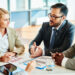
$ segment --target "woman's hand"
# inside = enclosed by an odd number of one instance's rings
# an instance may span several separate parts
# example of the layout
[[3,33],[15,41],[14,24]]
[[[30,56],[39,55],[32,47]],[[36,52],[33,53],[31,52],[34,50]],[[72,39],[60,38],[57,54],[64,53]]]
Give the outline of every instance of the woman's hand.
[[2,56],[0,59],[1,62],[8,62],[10,59],[10,57],[6,56]]
[[13,52],[7,52],[4,54],[5,55],[1,57],[0,60],[0,61],[5,62],[9,62],[7,61],[11,60],[11,58],[15,56],[15,53]]
[[13,52],[7,52],[3,55],[6,56],[11,57],[15,56],[15,53]]

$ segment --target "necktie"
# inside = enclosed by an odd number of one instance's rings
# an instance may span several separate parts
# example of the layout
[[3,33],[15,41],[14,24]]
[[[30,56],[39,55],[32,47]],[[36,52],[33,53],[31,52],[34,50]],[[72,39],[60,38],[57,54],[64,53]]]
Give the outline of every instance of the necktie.
[[52,49],[54,44],[56,32],[58,30],[54,29],[53,28],[51,37],[50,42],[50,49]]

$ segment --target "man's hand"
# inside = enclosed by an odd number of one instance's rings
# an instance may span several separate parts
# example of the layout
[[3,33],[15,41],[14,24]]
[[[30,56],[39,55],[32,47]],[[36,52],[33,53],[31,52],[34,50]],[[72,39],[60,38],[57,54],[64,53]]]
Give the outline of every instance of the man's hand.
[[42,55],[42,50],[38,45],[35,51],[33,55],[32,53],[30,57],[33,58],[37,57]]
[[62,61],[64,57],[63,53],[54,53],[53,52],[52,57],[55,61],[55,65],[56,64],[60,66],[61,66]]
[[36,42],[34,42],[30,49],[31,54],[33,55],[37,47],[36,44]]
[[25,70],[25,71],[30,72],[35,68],[36,64],[36,62],[34,61],[30,61],[32,62],[29,62]]

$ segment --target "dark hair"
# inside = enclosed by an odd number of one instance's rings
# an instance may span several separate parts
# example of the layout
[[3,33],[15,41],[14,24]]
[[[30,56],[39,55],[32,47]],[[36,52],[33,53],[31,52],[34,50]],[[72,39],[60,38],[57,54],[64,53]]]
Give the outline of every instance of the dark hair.
[[61,3],[58,3],[53,5],[52,4],[51,8],[60,8],[60,12],[64,14],[66,16],[67,16],[68,10],[67,6]]

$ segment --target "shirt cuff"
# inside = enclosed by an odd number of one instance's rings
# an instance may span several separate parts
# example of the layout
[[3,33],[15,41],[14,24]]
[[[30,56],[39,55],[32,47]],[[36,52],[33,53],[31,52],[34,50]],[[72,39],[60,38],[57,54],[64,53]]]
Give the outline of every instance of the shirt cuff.
[[61,64],[64,68],[65,66],[65,65],[68,59],[67,57],[64,57]]

